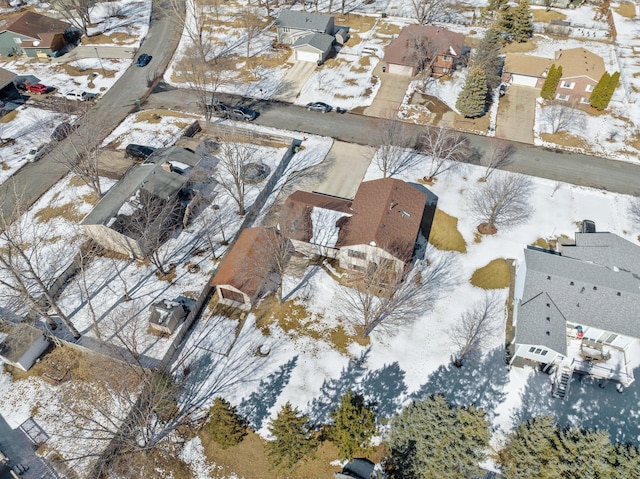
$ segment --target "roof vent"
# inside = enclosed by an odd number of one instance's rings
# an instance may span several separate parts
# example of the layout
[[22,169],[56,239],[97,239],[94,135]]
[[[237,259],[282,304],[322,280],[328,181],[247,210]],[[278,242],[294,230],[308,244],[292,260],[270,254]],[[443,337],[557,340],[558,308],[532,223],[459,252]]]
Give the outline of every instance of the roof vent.
[[401,210],[402,217],[403,216],[408,218],[411,217],[411,214],[404,210]]
[[594,291],[597,290],[597,286],[593,286],[593,289]]
[[548,315],[546,318],[547,321],[550,321],[550,317]]
[[549,337],[550,335],[550,331],[546,331],[546,333]]
[[574,283],[573,281],[572,281],[570,281],[570,285],[572,285],[573,287]]
[[551,276],[547,276],[547,280],[551,280]]
[[619,290],[617,293],[617,296],[621,296],[621,292]]

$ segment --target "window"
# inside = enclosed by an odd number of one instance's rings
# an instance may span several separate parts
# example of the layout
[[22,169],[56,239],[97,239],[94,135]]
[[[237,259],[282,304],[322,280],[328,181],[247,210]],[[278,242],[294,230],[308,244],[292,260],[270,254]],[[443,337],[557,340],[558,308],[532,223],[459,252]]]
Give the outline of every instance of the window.
[[536,347],[535,349],[535,347],[531,347],[529,350],[530,353],[531,351],[531,353],[535,352]]
[[362,259],[366,259],[366,253],[359,251],[349,249],[348,252],[348,256],[354,258]]
[[556,99],[563,101],[568,101],[569,99],[569,95],[563,94],[557,94],[556,97]]
[[289,33],[291,31],[290,27],[281,27],[281,31],[285,33]]
[[443,55],[442,57],[443,61],[450,62],[448,61],[452,61],[452,57],[448,55]]
[[589,104],[590,102],[589,98],[583,97],[581,97],[580,102],[582,104]]
[[575,85],[575,82],[565,81],[563,81],[561,85],[562,88],[571,89],[573,89]]
[[545,355],[549,352],[547,350],[543,350],[541,354],[543,356],[547,356]]
[[352,264],[351,267],[353,270],[361,272],[366,272],[366,267],[354,264]]
[[535,354],[540,354],[542,350],[543,349],[539,348],[535,350]]
[[594,88],[594,85],[590,84],[588,85],[587,86],[585,90],[587,92],[592,92]]

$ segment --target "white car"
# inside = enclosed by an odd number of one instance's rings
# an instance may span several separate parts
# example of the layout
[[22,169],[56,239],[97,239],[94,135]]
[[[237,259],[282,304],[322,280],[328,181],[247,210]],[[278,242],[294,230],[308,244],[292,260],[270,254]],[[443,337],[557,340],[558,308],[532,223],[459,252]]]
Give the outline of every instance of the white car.
[[32,147],[29,151],[23,158],[23,160],[25,160],[29,162],[33,162],[39,159],[44,155],[46,151],[45,149],[45,145],[41,145],[37,147]]
[[72,90],[64,93],[65,98],[72,100],[85,101],[92,100],[96,98],[96,94],[94,93],[87,92],[80,90]]

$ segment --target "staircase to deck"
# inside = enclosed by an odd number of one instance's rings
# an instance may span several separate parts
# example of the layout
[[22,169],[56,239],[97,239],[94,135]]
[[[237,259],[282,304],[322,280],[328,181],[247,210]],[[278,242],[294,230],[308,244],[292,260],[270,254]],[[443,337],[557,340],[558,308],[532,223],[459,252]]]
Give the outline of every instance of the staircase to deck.
[[570,382],[573,374],[574,368],[572,364],[562,363],[558,369],[553,383],[552,392],[552,396],[560,399],[565,400],[568,394]]

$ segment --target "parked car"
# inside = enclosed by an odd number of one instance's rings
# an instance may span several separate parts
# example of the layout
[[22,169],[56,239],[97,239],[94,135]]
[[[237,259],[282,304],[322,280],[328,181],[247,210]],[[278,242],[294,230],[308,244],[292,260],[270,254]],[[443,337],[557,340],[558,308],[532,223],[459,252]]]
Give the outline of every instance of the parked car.
[[41,83],[34,83],[32,84],[27,84],[26,86],[26,90],[32,93],[40,94],[44,94],[48,92],[50,88]]
[[138,58],[135,65],[138,67],[144,67],[144,66],[148,65],[152,58],[152,56],[145,53],[142,53]]
[[64,93],[65,98],[72,100],[81,101],[87,101],[94,100],[98,96],[94,93],[78,90],[71,90]]
[[29,162],[33,162],[41,158],[46,152],[46,145],[42,145],[35,147],[31,148],[27,154],[23,157],[23,159]]
[[51,135],[51,139],[57,141],[62,141],[74,131],[79,127],[75,124],[71,124],[67,122],[63,122],[56,127]]
[[208,103],[206,106],[207,109],[212,115],[224,118],[226,118],[231,110],[231,107],[215,99],[212,103]]
[[258,117],[259,113],[256,111],[248,108],[242,107],[236,107],[229,112],[228,117],[235,120],[252,121]]
[[329,105],[325,103],[321,102],[313,102],[307,104],[307,109],[310,111],[318,111],[324,113],[332,111],[332,107]]
[[125,149],[127,156],[134,158],[146,159],[154,153],[155,148],[143,145],[133,144],[128,144]]

